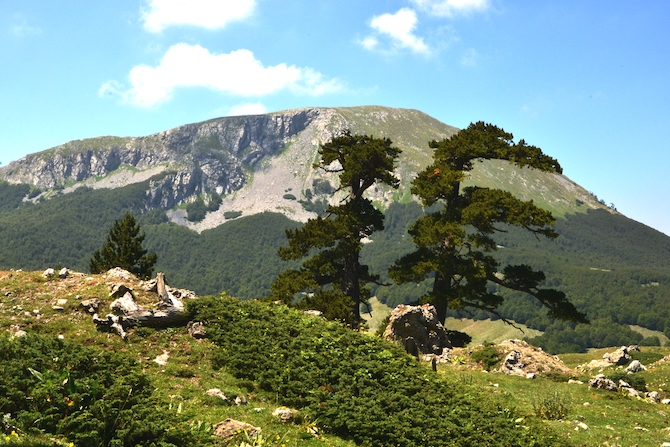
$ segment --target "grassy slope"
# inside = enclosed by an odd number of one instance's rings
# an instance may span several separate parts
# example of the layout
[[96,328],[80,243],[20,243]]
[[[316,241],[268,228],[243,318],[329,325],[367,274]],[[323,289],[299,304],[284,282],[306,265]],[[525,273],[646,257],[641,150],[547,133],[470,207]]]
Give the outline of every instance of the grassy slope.
[[[84,345],[116,351],[138,361],[155,386],[156,404],[187,417],[192,430],[210,430],[213,424],[228,417],[246,421],[263,428],[267,446],[354,446],[352,442],[321,433],[317,438],[310,435],[313,425],[308,421],[289,424],[281,424],[270,414],[277,404],[276,396],[256,389],[249,397],[249,406],[229,405],[203,394],[207,389],[217,387],[230,397],[248,392],[248,384],[233,377],[226,369],[214,370],[209,360],[216,349],[210,341],[195,341],[181,328],[158,331],[146,329],[132,331],[126,343],[116,336],[96,332],[89,314],[77,310],[78,300],[96,297],[109,304],[107,286],[102,276],[75,277],[65,280],[46,280],[38,273],[0,272],[0,331],[6,333],[12,325],[20,325],[27,331],[49,336],[61,335]],[[571,385],[540,378],[534,380],[483,372],[471,363],[460,363],[440,365],[439,372],[463,390],[476,394],[485,393],[487,399],[499,402],[503,410],[513,408],[520,427],[535,420],[534,405],[560,398],[568,401],[568,416],[562,420],[543,422],[556,430],[565,443],[576,445],[659,445],[670,440],[668,413],[664,406],[624,397],[615,393],[591,390],[585,385]],[[670,353],[670,348],[643,348],[642,359],[651,369],[639,374],[645,378],[649,389],[658,391],[664,396],[670,394],[670,365],[664,362],[651,366],[652,361]],[[568,366],[573,367],[601,357],[609,349],[561,356]],[[166,351],[170,356],[166,366],[159,365],[152,360]],[[63,311],[51,309],[58,299],[68,300]],[[154,298],[140,293],[140,301],[149,304]],[[586,424],[590,430],[578,429],[578,421]],[[578,379],[587,380],[590,375],[575,374]],[[27,439],[23,433],[19,433],[19,441]],[[0,445],[6,445],[5,437],[0,437]]]

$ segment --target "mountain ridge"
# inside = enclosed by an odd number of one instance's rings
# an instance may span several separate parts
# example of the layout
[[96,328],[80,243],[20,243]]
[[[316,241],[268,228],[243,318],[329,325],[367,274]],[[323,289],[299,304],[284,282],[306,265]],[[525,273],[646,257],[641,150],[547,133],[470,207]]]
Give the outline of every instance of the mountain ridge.
[[[426,143],[453,135],[458,129],[443,123],[416,109],[397,109],[380,106],[326,108],[316,107],[287,110],[260,115],[218,118],[184,125],[142,137],[119,137],[109,136],[73,141],[27,156],[0,168],[0,179],[13,184],[29,184],[32,190],[26,199],[34,203],[58,193],[69,193],[84,185],[94,189],[120,187],[154,178],[147,190],[146,209],[165,209],[173,222],[199,232],[226,223],[228,215],[251,215],[268,211],[281,213],[293,220],[303,222],[317,214],[306,203],[326,200],[334,203],[339,197],[315,193],[317,183],[337,188],[337,176],[313,170],[318,147],[343,130],[390,138],[403,152],[399,158],[396,174],[402,181],[398,192],[388,188],[376,187],[369,196],[382,210],[394,201],[411,201],[410,183],[418,171],[431,162],[431,152]],[[470,172],[471,182],[482,186],[508,188],[525,200],[535,198],[539,204],[562,217],[566,213],[604,207],[592,195],[566,177],[527,169],[522,171],[506,163],[485,161]],[[222,195],[218,209],[210,209],[201,221],[191,222],[184,206],[201,198],[209,202]],[[530,186],[524,184],[529,177],[532,181]]]

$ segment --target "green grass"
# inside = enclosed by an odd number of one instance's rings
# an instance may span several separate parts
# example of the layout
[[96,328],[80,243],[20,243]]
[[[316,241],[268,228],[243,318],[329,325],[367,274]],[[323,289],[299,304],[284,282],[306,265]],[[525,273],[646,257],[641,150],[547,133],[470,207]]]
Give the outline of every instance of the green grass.
[[486,342],[498,343],[504,340],[511,339],[522,339],[525,337],[533,337],[543,334],[540,331],[528,328],[524,325],[518,324],[519,329],[505,323],[501,320],[486,320],[458,319],[449,317],[444,324],[447,329],[460,331],[466,333],[472,337],[471,345],[477,345]]

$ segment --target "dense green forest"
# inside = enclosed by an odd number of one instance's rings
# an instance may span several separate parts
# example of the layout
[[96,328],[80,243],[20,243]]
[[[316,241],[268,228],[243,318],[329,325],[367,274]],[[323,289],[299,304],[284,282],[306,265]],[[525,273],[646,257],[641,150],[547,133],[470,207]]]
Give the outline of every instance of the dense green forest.
[[[284,228],[296,228],[298,224],[279,214],[266,213],[229,220],[226,224],[199,234],[169,222],[162,210],[149,210],[145,200],[148,181],[116,189],[80,189],[33,204],[22,200],[31,191],[27,185],[10,185],[3,182],[0,186],[0,268],[19,268],[33,270],[62,266],[86,272],[91,254],[102,245],[112,223],[128,210],[136,216],[146,234],[146,248],[157,253],[156,271],[164,271],[172,285],[191,289],[202,295],[225,293],[244,299],[265,297],[278,273],[293,266],[280,260],[277,253],[279,247],[286,244]],[[564,291],[581,311],[585,311],[592,322],[589,329],[551,322],[535,302],[517,293],[498,290],[508,298],[500,309],[501,316],[546,332],[543,338],[533,341],[552,351],[618,344],[641,341],[625,325],[633,324],[670,333],[670,237],[618,214],[597,210],[560,219],[555,224],[560,237],[554,241],[533,238],[512,227],[496,236],[500,246],[497,255],[502,263],[526,263],[546,272],[546,285]],[[416,202],[404,204],[394,203],[385,212],[385,231],[373,234],[372,239],[362,250],[362,259],[387,286],[373,285],[373,294],[389,306],[417,301],[430,287],[429,280],[419,284],[392,285],[386,270],[398,257],[412,250],[413,246],[405,230],[424,212]],[[489,314],[473,313],[474,318],[489,318]]]

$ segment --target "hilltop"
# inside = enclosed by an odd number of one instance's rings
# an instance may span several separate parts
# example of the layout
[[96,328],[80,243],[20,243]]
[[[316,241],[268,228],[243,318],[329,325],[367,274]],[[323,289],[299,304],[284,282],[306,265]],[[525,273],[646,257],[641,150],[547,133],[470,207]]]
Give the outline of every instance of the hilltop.
[[[134,290],[140,302],[149,305],[156,299],[133,276],[115,274],[93,275],[71,272],[66,278],[46,277],[40,272],[1,271],[0,276],[0,337],[3,384],[12,384],[12,393],[0,386],[0,400],[4,414],[1,445],[43,446],[64,445],[149,445],[158,440],[166,445],[300,446],[304,447],[370,445],[374,446],[473,445],[509,446],[630,445],[660,445],[670,439],[663,405],[609,391],[590,389],[586,383],[595,373],[575,367],[603,357],[603,350],[587,354],[562,356],[567,372],[554,374],[535,365],[540,375],[535,379],[503,374],[498,371],[506,344],[471,346],[454,350],[448,363],[439,364],[437,374],[390,343],[279,305],[254,301],[242,302],[225,296],[191,298],[188,307],[193,318],[205,322],[206,339],[192,338],[184,326],[159,330],[141,328],[131,329],[125,342],[117,335],[96,331],[89,311],[82,301],[100,299],[98,311],[104,315],[111,301],[110,288],[121,283]],[[668,348],[645,348],[635,356],[649,368],[628,380],[663,397],[668,396]],[[230,418],[261,429],[259,438],[239,432],[228,441],[212,436],[221,422]],[[272,413],[282,407],[300,411],[285,421]],[[610,367],[603,371],[610,377],[622,368]],[[43,415],[61,415],[51,420]]]

